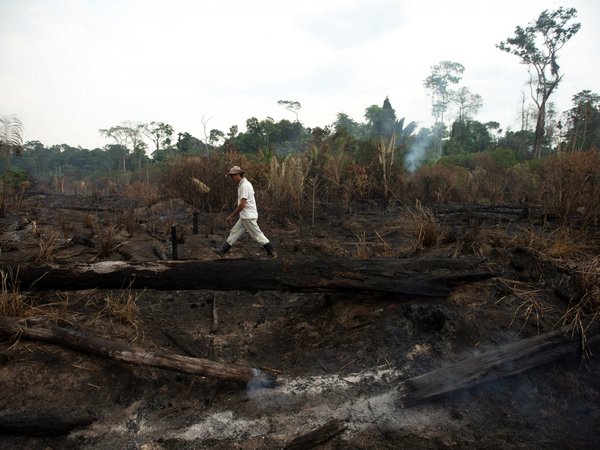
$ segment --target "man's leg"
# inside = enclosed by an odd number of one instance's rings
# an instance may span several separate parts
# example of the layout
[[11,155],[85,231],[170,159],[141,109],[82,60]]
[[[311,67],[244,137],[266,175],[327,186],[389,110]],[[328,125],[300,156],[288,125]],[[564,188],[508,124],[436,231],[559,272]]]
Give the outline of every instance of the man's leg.
[[231,230],[229,235],[226,241],[222,245],[222,246],[216,249],[213,249],[213,251],[222,257],[227,253],[246,230],[239,218],[238,220]]
[[243,235],[246,230],[246,229],[243,222],[244,219],[238,219],[238,220],[235,224],[230,231],[230,233],[226,241],[230,246],[233,246],[238,239]]
[[256,219],[241,219],[246,230],[256,242],[258,242],[264,248],[270,258],[276,258],[277,256],[270,241],[269,241],[259,227]]

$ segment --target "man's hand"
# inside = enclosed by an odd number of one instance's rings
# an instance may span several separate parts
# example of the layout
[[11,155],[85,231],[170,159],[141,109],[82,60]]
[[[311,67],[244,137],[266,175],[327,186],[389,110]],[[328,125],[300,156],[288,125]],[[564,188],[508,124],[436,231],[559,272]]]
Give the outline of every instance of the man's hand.
[[226,219],[227,222],[233,222],[238,214],[243,210],[246,205],[247,201],[245,198],[241,198],[237,207]]

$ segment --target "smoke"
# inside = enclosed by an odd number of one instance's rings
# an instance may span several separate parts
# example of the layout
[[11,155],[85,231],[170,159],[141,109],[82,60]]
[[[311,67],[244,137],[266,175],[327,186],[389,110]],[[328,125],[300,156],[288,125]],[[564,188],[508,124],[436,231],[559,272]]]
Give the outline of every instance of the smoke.
[[415,172],[418,167],[422,164],[426,157],[427,151],[431,146],[433,139],[432,133],[420,133],[409,147],[404,158],[405,167],[411,172]]

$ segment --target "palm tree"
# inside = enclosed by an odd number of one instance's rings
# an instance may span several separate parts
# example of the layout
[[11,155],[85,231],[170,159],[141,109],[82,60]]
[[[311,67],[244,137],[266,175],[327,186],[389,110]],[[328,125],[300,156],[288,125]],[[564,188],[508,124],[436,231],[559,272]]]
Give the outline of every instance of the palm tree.
[[23,146],[23,126],[21,121],[14,115],[0,115],[0,154],[8,156],[13,152],[17,155],[21,153]]

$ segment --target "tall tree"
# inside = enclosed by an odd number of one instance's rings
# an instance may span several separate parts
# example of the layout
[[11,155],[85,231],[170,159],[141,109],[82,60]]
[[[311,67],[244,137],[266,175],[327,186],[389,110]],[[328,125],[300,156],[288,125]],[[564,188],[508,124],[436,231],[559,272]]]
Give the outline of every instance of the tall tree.
[[462,87],[456,91],[452,97],[452,101],[458,109],[458,114],[457,121],[462,122],[473,119],[473,118],[480,110],[483,103],[482,98],[479,94],[473,93],[466,87]]
[[544,10],[536,20],[524,28],[517,26],[513,37],[511,37],[497,45],[499,49],[518,56],[522,64],[528,65],[532,98],[537,108],[537,115],[534,146],[533,152],[535,157],[540,157],[543,139],[545,134],[546,108],[548,100],[557,87],[562,78],[559,72],[558,53],[569,39],[580,30],[581,23],[568,23],[576,16],[577,12],[575,8],[560,8],[555,11]]
[[570,110],[566,112],[568,128],[566,132],[567,142],[567,147],[571,152],[584,150],[593,148],[600,149],[600,95],[587,90],[584,90],[574,95],[572,100],[573,106]]
[[333,124],[334,129],[336,133],[340,133],[345,132],[350,135],[356,137],[360,135],[361,130],[360,124],[351,118],[345,113],[338,113],[335,121]]
[[145,152],[147,145],[143,140],[143,136],[146,132],[146,126],[140,122],[126,121],[116,126],[106,129],[100,129],[99,133],[103,136],[114,140],[116,144],[123,149],[122,162],[122,170],[126,172],[126,163],[127,157],[131,151],[135,152],[137,156],[143,151]]
[[424,81],[424,86],[431,91],[432,103],[432,114],[436,122],[444,123],[444,115],[448,108],[453,92],[450,88],[451,85],[459,83],[462,78],[465,69],[463,65],[459,63],[450,61],[441,61],[438,65],[432,66],[432,72]]
[[279,100],[277,103],[281,106],[294,113],[296,118],[296,122],[298,122],[299,121],[298,116],[298,112],[301,108],[301,106],[300,102],[295,101],[283,100]]
[[111,139],[115,141],[116,146],[122,150],[122,158],[121,156],[122,170],[125,171],[126,169],[126,160],[129,153],[129,149],[127,145],[129,138],[129,132],[128,128],[124,125],[119,125],[106,129],[100,129],[99,132],[101,136]]
[[144,128],[144,132],[147,137],[152,141],[155,147],[155,151],[159,151],[163,148],[170,146],[172,142],[171,137],[175,131],[171,125],[161,122],[157,122],[153,121]]
[[376,105],[372,105],[367,108],[365,112],[365,119],[367,120],[370,137],[383,138],[387,141],[390,139],[394,131],[394,127],[396,122],[396,117],[395,110],[393,109],[388,97],[386,97],[381,108]]

